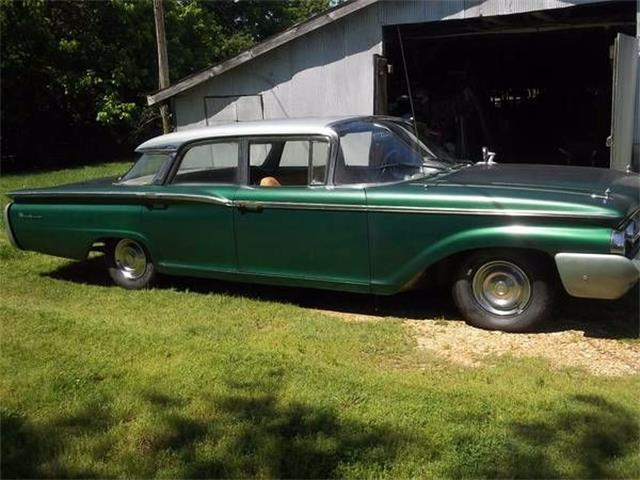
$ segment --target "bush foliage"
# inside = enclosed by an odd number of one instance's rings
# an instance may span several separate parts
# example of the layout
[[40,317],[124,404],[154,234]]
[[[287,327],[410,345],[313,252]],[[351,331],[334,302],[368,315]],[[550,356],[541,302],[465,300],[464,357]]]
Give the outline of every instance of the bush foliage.
[[[110,158],[130,149],[135,142],[157,132],[160,126],[157,110],[145,107],[145,95],[156,90],[158,83],[154,18],[151,0],[72,1],[0,0],[0,12],[2,88],[2,170],[20,170],[74,163],[87,163]],[[165,17],[171,80],[175,80],[234,55],[269,36],[326,8],[329,0],[245,1],[165,0]]]

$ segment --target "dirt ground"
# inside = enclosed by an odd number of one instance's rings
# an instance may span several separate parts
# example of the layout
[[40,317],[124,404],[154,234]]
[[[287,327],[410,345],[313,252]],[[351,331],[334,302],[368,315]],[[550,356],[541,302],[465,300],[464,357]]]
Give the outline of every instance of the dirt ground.
[[575,299],[564,296],[558,301],[557,316],[536,333],[514,334],[472,328],[463,322],[448,301],[441,298],[432,298],[429,309],[421,315],[416,305],[426,305],[425,298],[417,298],[417,293],[405,294],[404,302],[394,298],[382,299],[367,312],[360,308],[322,310],[326,313],[336,315],[351,321],[368,321],[391,315],[402,319],[404,323],[416,340],[417,348],[425,350],[449,361],[469,367],[486,365],[497,356],[508,355],[519,357],[542,357],[555,367],[579,367],[597,375],[619,376],[640,373],[640,342],[639,338],[640,319],[638,311],[640,297],[637,288],[622,299],[614,302]]
[[485,365],[494,361],[496,356],[507,355],[518,357],[542,357],[555,367],[578,367],[598,375],[616,376],[633,374],[640,375],[640,287],[636,287],[620,300],[606,301],[578,299],[562,295],[558,298],[554,317],[537,332],[526,334],[511,334],[487,331],[471,327],[464,323],[454,307],[448,290],[428,290],[408,292],[387,297],[307,289],[262,286],[173,278],[172,288],[207,291],[224,291],[230,294],[292,304],[342,318],[348,321],[382,321],[389,318],[400,319],[416,340],[416,346],[449,361],[470,367]]
[[407,326],[415,334],[418,348],[432,352],[450,361],[467,366],[482,366],[492,357],[506,354],[517,357],[543,357],[554,367],[579,367],[597,375],[617,375],[640,374],[640,342],[627,342],[606,338],[589,338],[584,331],[572,330],[515,335],[472,328],[461,322],[446,323],[418,321],[406,321]]

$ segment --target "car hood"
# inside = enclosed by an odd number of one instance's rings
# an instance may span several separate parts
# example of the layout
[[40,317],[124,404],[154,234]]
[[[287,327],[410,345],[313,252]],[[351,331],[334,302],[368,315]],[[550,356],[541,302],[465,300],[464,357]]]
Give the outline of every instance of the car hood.
[[567,217],[599,220],[606,225],[615,226],[640,207],[640,175],[599,168],[517,164],[477,164],[461,168],[453,172],[393,186],[368,189],[367,198],[370,204],[383,204],[390,201],[392,190],[409,207],[427,208],[484,214],[492,213],[510,215]]
[[592,195],[603,195],[608,188],[610,194],[628,196],[633,199],[638,200],[640,176],[609,169],[585,167],[572,167],[566,166],[497,164],[491,165],[477,164],[457,171],[446,177],[447,182],[471,185],[476,184],[488,185],[516,189],[542,189],[550,192],[561,191],[568,191]]

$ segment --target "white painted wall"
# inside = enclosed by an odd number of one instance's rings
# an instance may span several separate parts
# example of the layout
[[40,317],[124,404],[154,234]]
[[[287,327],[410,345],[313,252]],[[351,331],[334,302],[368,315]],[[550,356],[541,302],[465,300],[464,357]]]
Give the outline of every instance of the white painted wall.
[[174,105],[178,130],[206,125],[205,110],[205,96],[223,96],[262,95],[264,118],[277,118],[342,115],[367,115],[373,113],[373,54],[382,52],[382,30],[378,22],[377,5],[373,6],[337,21],[224,73],[176,97]]

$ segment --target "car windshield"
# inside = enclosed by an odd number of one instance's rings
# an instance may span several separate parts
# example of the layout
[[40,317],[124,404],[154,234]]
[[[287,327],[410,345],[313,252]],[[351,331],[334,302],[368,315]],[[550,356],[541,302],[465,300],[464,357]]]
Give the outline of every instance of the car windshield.
[[146,185],[151,184],[161,177],[171,161],[171,154],[163,152],[145,152],[138,158],[128,172],[120,178],[119,183],[127,185]]
[[415,136],[410,125],[404,125],[401,121],[381,120],[371,121],[354,121],[341,125],[336,129],[340,139],[340,149],[334,179],[335,184],[384,183],[414,179],[449,170],[458,164],[455,160],[424,143]]

